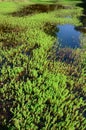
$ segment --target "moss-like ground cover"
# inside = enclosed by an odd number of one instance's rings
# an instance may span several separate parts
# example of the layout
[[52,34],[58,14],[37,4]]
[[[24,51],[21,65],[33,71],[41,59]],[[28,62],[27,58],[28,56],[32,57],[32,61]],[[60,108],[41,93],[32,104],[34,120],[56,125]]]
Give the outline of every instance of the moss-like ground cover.
[[[59,44],[55,47],[57,39],[52,33],[53,33],[56,25],[68,23],[76,26],[81,25],[80,21],[76,18],[82,14],[82,9],[75,6],[67,3],[62,5],[62,9],[51,10],[42,12],[43,11],[38,11],[39,9],[34,10],[34,8],[28,8],[33,10],[31,15],[27,8],[32,3],[26,2],[0,2],[0,130],[61,130],[86,130],[86,113],[85,109],[86,103],[85,99],[86,95],[86,48],[82,46],[82,49],[78,49],[74,50],[68,48],[64,49],[59,49]],[[63,60],[67,52],[69,55],[67,60]],[[66,16],[71,16],[73,19],[67,19]],[[47,8],[51,8],[49,4]],[[57,57],[56,54],[56,49],[57,51]]]

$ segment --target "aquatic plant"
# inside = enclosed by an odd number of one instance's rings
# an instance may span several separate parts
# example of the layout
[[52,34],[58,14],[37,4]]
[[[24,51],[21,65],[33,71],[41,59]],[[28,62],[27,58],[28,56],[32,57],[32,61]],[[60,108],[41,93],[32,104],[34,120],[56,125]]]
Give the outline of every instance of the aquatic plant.
[[[53,26],[57,24],[71,23],[72,24],[79,25],[80,23],[75,16],[79,15],[78,10],[78,8],[75,15],[74,13],[74,18],[71,20],[61,17],[64,15],[61,13],[65,12],[65,17],[71,12],[72,16],[75,10],[75,9],[69,12],[65,10],[54,11],[46,13],[41,13],[30,16],[22,17],[13,17],[11,14],[16,11],[17,12],[20,8],[26,6],[17,2],[8,3],[9,6],[7,6],[7,2],[1,2],[0,5],[3,8],[0,8],[0,68],[0,125],[0,129],[17,130],[15,129],[22,130],[30,130],[32,129],[37,130],[42,129],[40,130],[46,129],[44,130],[51,129],[61,129],[65,130],[68,129],[76,130],[74,129],[82,130],[86,130],[86,121],[84,113],[85,113],[85,102],[82,97],[85,96],[86,92],[85,87],[85,83],[86,77],[85,79],[86,58],[85,51],[81,50],[72,50],[68,49],[64,50],[60,50],[56,53],[58,53],[58,58],[51,59],[52,49],[56,41],[56,39],[49,31],[50,28],[53,33]],[[65,51],[69,52],[68,58],[65,62],[64,56],[67,55]],[[79,95],[78,87],[82,90]],[[46,27],[47,23],[50,25],[48,29]],[[72,57],[73,60],[72,65],[70,61]],[[63,56],[60,55],[62,52]],[[76,72],[77,76],[74,73]],[[79,72],[78,67],[80,70]],[[6,11],[5,7],[6,6]]]

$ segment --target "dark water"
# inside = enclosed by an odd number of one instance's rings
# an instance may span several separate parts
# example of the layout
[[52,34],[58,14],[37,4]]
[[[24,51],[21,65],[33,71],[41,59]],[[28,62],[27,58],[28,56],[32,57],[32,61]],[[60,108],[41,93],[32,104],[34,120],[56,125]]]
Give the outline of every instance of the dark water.
[[59,28],[59,32],[56,33],[58,38],[59,43],[62,48],[67,48],[65,47],[74,48],[80,48],[80,38],[81,32],[76,30],[74,26],[70,24],[66,24],[64,25],[60,25],[56,27]]
[[12,15],[12,16],[16,16],[21,17],[34,14],[41,13],[49,12],[52,11],[60,9],[64,9],[68,7],[64,7],[66,6],[60,4],[56,4],[53,2],[55,4],[34,4],[26,6],[25,6],[18,11],[17,12],[13,12]]
[[77,4],[77,6],[83,8],[83,15],[79,17],[79,18],[83,25],[83,27],[86,27],[86,0],[82,0],[82,2]]

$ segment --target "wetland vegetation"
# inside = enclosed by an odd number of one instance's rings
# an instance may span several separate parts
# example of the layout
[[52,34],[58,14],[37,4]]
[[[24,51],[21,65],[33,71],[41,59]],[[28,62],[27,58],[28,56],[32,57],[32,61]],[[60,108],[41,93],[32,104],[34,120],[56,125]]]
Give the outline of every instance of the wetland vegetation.
[[15,1],[9,0],[11,1],[1,1],[0,4],[0,130],[86,130],[86,27],[85,20],[86,22],[85,0],[70,1],[66,0],[56,1],[39,1],[41,2],[35,0],[31,1],[26,0],[21,2]]

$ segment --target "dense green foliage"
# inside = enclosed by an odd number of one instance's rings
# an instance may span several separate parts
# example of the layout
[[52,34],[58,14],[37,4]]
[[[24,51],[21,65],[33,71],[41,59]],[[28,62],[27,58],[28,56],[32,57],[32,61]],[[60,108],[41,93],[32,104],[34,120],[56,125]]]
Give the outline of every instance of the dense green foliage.
[[[81,25],[80,21],[76,18],[82,14],[82,9],[75,6],[72,9],[70,4],[69,7],[71,8],[67,8],[52,11],[48,12],[39,13],[39,12],[34,13],[32,15],[23,13],[21,9],[27,7],[28,3],[5,2],[1,2],[0,5],[0,130],[5,128],[5,130],[65,130],[86,130],[86,122],[85,111],[86,101],[84,100],[86,96],[86,50],[85,46],[80,49],[72,50],[73,49],[64,50],[60,50],[59,55],[62,51],[63,55],[68,50],[70,55],[70,52],[73,59],[73,63],[70,62],[71,57],[68,58],[69,62],[62,60],[65,56],[57,58],[55,54],[56,49],[59,50],[59,44],[55,37],[52,33],[56,30],[55,26],[59,24],[63,24],[68,23],[76,25]],[[73,19],[67,19],[66,16],[71,16]],[[55,48],[54,46],[55,42],[57,47]],[[64,7],[69,6],[67,5],[63,5]],[[82,45],[85,44],[85,39],[84,42]]]

